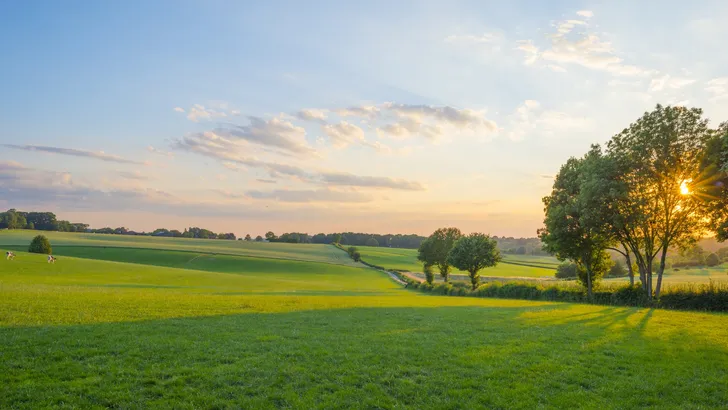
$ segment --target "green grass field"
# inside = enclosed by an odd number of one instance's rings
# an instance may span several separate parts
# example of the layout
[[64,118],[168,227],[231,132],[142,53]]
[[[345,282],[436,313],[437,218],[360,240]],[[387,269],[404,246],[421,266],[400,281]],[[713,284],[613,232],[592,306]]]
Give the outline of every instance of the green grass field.
[[[504,255],[504,261],[492,268],[483,269],[481,276],[506,277],[554,277],[555,269],[558,262],[555,258],[524,255]],[[417,250],[409,249],[374,247],[357,247],[361,253],[362,261],[394,270],[403,270],[413,272],[422,272],[422,263],[417,260]],[[456,269],[453,274],[459,274]]]
[[[49,265],[43,256],[19,252],[15,261],[0,260],[0,408],[343,408],[595,408],[725,408],[728,404],[728,315],[526,301],[432,296],[403,289],[378,270],[330,263],[330,245],[311,249],[310,262],[300,249],[287,256],[289,245],[264,244],[275,258],[220,255],[180,248],[189,242],[171,239],[162,251],[142,238],[139,249],[99,248],[81,246]],[[10,243],[4,232],[0,232],[0,243]],[[69,233],[62,240],[76,240]]]

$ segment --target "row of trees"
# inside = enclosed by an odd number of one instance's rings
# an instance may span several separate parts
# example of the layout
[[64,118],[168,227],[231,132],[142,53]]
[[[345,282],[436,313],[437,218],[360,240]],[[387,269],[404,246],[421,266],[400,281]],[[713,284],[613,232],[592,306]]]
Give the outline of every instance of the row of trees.
[[[690,249],[701,238],[711,233],[721,241],[728,238],[728,122],[712,129],[700,109],[657,105],[653,111],[647,113],[610,140],[604,150],[598,145],[593,145],[588,153],[580,158],[570,158],[561,168],[555,179],[551,194],[543,199],[545,210],[544,227],[537,231],[545,249],[561,260],[571,260],[582,271],[588,294],[591,299],[594,285],[611,267],[607,250],[613,250],[624,257],[630,280],[634,285],[636,269],[643,290],[648,299],[659,298],[669,249]],[[653,277],[656,273],[657,279],[653,290]]]
[[480,233],[473,233],[465,237],[458,228],[440,228],[422,242],[418,250],[418,258],[423,264],[423,269],[427,282],[432,284],[434,280],[433,267],[437,267],[444,281],[448,283],[452,267],[468,272],[473,291],[477,288],[480,282],[479,272],[484,268],[496,266],[501,259],[496,240],[488,235]]
[[0,213],[0,229],[25,229],[51,231],[74,232],[85,232],[88,228],[88,224],[78,223],[73,223],[63,220],[58,220],[55,214],[51,212],[30,212],[18,211],[15,209],[9,209],[8,211]]

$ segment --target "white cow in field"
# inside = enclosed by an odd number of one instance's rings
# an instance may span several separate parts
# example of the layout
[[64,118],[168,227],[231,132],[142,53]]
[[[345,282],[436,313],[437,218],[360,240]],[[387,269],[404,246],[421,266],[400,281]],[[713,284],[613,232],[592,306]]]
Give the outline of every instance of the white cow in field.
[[48,263],[55,263],[56,259],[54,256],[50,255],[48,255]]
[[16,257],[15,256],[14,252],[7,251],[6,254],[6,259],[8,260],[12,260]]

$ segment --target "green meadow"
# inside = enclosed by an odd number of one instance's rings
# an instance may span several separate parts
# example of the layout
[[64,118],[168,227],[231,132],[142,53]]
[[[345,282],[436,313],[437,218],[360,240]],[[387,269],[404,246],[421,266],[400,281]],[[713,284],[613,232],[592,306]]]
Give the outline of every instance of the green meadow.
[[[0,260],[0,408],[36,409],[41,408],[373,408],[452,409],[475,408],[649,408],[672,409],[728,407],[728,315],[530,301],[433,296],[404,289],[382,272],[336,257],[346,253],[327,245],[250,244],[238,242],[132,237],[121,238],[49,233],[58,262],[48,265],[44,256],[18,251],[15,261]],[[29,234],[0,231],[0,249],[18,249]]]
[[[559,262],[553,257],[522,255],[504,255],[503,261],[494,267],[485,269],[481,272],[481,276],[508,277],[529,277],[533,278],[552,277]],[[388,248],[380,247],[357,247],[361,254],[362,260],[371,264],[393,270],[400,270],[418,273],[422,271],[422,263],[417,260],[417,250],[413,249]],[[461,274],[465,275],[468,273],[454,270],[455,275]]]

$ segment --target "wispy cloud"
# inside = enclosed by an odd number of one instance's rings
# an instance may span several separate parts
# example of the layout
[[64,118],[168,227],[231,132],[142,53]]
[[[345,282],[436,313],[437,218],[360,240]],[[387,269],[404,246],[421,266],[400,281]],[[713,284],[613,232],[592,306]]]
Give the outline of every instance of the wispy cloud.
[[354,143],[365,141],[364,132],[360,127],[343,121],[335,124],[328,124],[323,126],[322,130],[329,138],[332,145],[336,148],[342,148]]
[[64,148],[47,146],[33,145],[24,145],[2,144],[3,147],[19,150],[34,152],[42,152],[95,159],[102,161],[129,164],[135,164],[142,165],[143,162],[128,159],[118,156],[104,153],[103,151],[96,152],[70,148]]
[[295,116],[299,119],[305,121],[311,121],[320,123],[325,124],[327,116],[327,110],[319,109],[304,109],[296,112]]
[[131,172],[127,171],[116,171],[116,174],[126,179],[141,181],[147,181],[151,178],[145,175],[144,175],[139,171],[135,171]]
[[370,202],[374,199],[369,195],[356,192],[347,192],[335,191],[327,189],[318,189],[314,190],[286,190],[262,191],[249,191],[245,194],[250,198],[259,199],[272,199],[283,202],[305,203],[314,202],[351,203],[357,203]]
[[173,153],[171,152],[158,149],[150,145],[150,146],[147,147],[147,151],[148,151],[155,154],[169,157],[173,157]]

